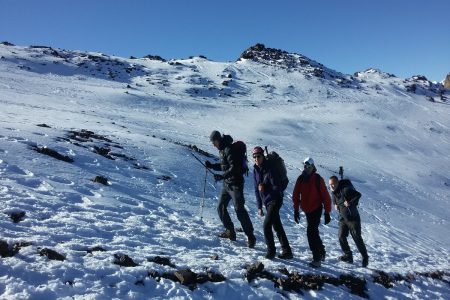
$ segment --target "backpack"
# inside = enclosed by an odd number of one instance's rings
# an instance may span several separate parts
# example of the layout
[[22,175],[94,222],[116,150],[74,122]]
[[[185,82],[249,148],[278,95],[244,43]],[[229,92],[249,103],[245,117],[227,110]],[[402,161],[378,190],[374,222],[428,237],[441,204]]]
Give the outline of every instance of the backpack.
[[247,152],[247,148],[245,143],[241,141],[237,141],[232,143],[231,147],[234,154],[236,154],[236,157],[238,157],[241,163],[242,171],[243,176],[244,174],[248,176],[248,172],[249,170],[248,165]]
[[361,193],[356,190],[353,185],[350,179],[341,179],[339,182],[339,184],[341,184],[349,188],[354,190],[359,196],[357,196],[357,198],[354,202],[356,207],[357,206],[359,205],[359,201],[362,195],[361,194]]
[[283,191],[287,188],[289,181],[287,174],[287,170],[284,161],[277,153],[273,151],[269,153],[268,154],[267,147],[266,148],[266,153],[267,151],[266,159],[274,173],[277,178],[280,178],[281,183],[281,187]]

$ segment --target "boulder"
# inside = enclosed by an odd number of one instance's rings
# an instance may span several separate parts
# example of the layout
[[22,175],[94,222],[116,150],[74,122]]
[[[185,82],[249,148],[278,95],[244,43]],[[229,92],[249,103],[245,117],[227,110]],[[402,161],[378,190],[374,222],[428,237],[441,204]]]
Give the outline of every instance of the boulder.
[[446,77],[446,79],[445,79],[443,84],[445,88],[450,89],[450,72]]
[[115,261],[114,259],[113,263],[124,267],[135,267],[139,265],[133,261],[130,257],[124,254],[114,254]]
[[49,259],[51,260],[55,260],[64,261],[66,257],[64,255],[60,254],[57,252],[53,250],[46,248],[44,248],[40,250],[39,253],[41,256],[45,256]]

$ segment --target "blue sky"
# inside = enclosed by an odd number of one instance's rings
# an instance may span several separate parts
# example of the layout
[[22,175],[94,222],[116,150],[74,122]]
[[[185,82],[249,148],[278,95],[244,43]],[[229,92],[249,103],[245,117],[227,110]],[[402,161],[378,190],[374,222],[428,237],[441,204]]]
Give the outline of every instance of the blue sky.
[[44,45],[73,50],[95,51],[127,57],[132,56],[141,57],[148,54],[159,55],[167,59],[180,58],[202,54],[215,61],[229,61],[237,59],[246,48],[258,42],[270,47],[303,54],[335,70],[349,74],[372,67],[403,77],[421,74],[432,80],[441,81],[450,71],[450,0],[341,0],[289,1],[277,0],[222,1],[206,0],[134,0],[128,1],[80,0],[76,1],[56,0],[0,0],[0,41],[8,41],[18,45]]

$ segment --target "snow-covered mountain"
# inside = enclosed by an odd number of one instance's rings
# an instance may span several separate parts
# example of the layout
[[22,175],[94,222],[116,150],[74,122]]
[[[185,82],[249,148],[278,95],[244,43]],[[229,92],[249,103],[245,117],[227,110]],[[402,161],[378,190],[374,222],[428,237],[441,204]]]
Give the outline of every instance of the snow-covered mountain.
[[[204,57],[165,60],[156,55],[129,59],[97,53],[89,53],[38,46],[20,47],[5,42],[0,45],[0,195],[3,213],[0,218],[0,299],[102,299],[197,298],[226,299],[255,298],[357,298],[364,295],[376,299],[381,298],[446,299],[450,293],[449,276],[450,123],[449,90],[420,76],[403,79],[372,68],[349,76],[330,69],[304,56],[266,47],[260,43],[248,49],[234,62],[213,62]],[[287,165],[290,180],[281,214],[294,254],[294,260],[266,260],[261,218],[257,216],[251,174],[247,179],[245,189],[246,204],[256,231],[257,243],[255,250],[246,248],[244,234],[239,232],[236,243],[215,237],[222,229],[215,210],[220,186],[208,175],[203,209],[205,170],[193,157],[192,152],[203,160],[214,160],[217,154],[207,138],[214,128],[246,142],[249,149],[260,144],[280,153]],[[309,269],[310,253],[306,238],[304,215],[299,226],[293,222],[292,189],[306,156],[313,157],[323,178],[336,174],[340,165],[363,196],[360,202],[363,232],[370,256],[369,268],[360,268],[360,259],[352,240],[350,244],[355,251],[355,264],[349,265],[338,261],[340,250],[337,234],[337,213],[333,211],[331,224],[320,228],[328,256],[321,269]],[[296,272],[325,282],[319,290],[302,289],[294,291],[285,285],[286,278]],[[196,286],[185,287],[174,278],[173,271],[184,269],[205,275]],[[268,273],[258,273],[256,279],[248,280],[246,265],[262,261]],[[131,258],[136,266],[124,267],[115,263],[127,262],[123,254]],[[358,278],[366,290],[360,291],[353,284]],[[232,219],[239,225],[230,205]],[[53,257],[51,249],[62,255]]]

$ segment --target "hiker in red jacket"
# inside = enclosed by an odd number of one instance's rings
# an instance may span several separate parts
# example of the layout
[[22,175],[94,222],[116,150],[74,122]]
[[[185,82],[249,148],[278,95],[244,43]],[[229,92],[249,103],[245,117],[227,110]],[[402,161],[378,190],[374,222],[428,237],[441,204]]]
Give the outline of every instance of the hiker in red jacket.
[[304,161],[304,170],[297,180],[293,192],[294,220],[298,225],[300,218],[299,205],[306,216],[307,222],[307,234],[309,246],[313,254],[313,260],[309,265],[316,268],[321,266],[321,261],[325,261],[326,252],[319,234],[319,226],[323,208],[326,210],[324,214],[325,220],[324,224],[328,224],[330,222],[331,200],[325,184],[324,180],[317,172],[313,159],[308,157]]

